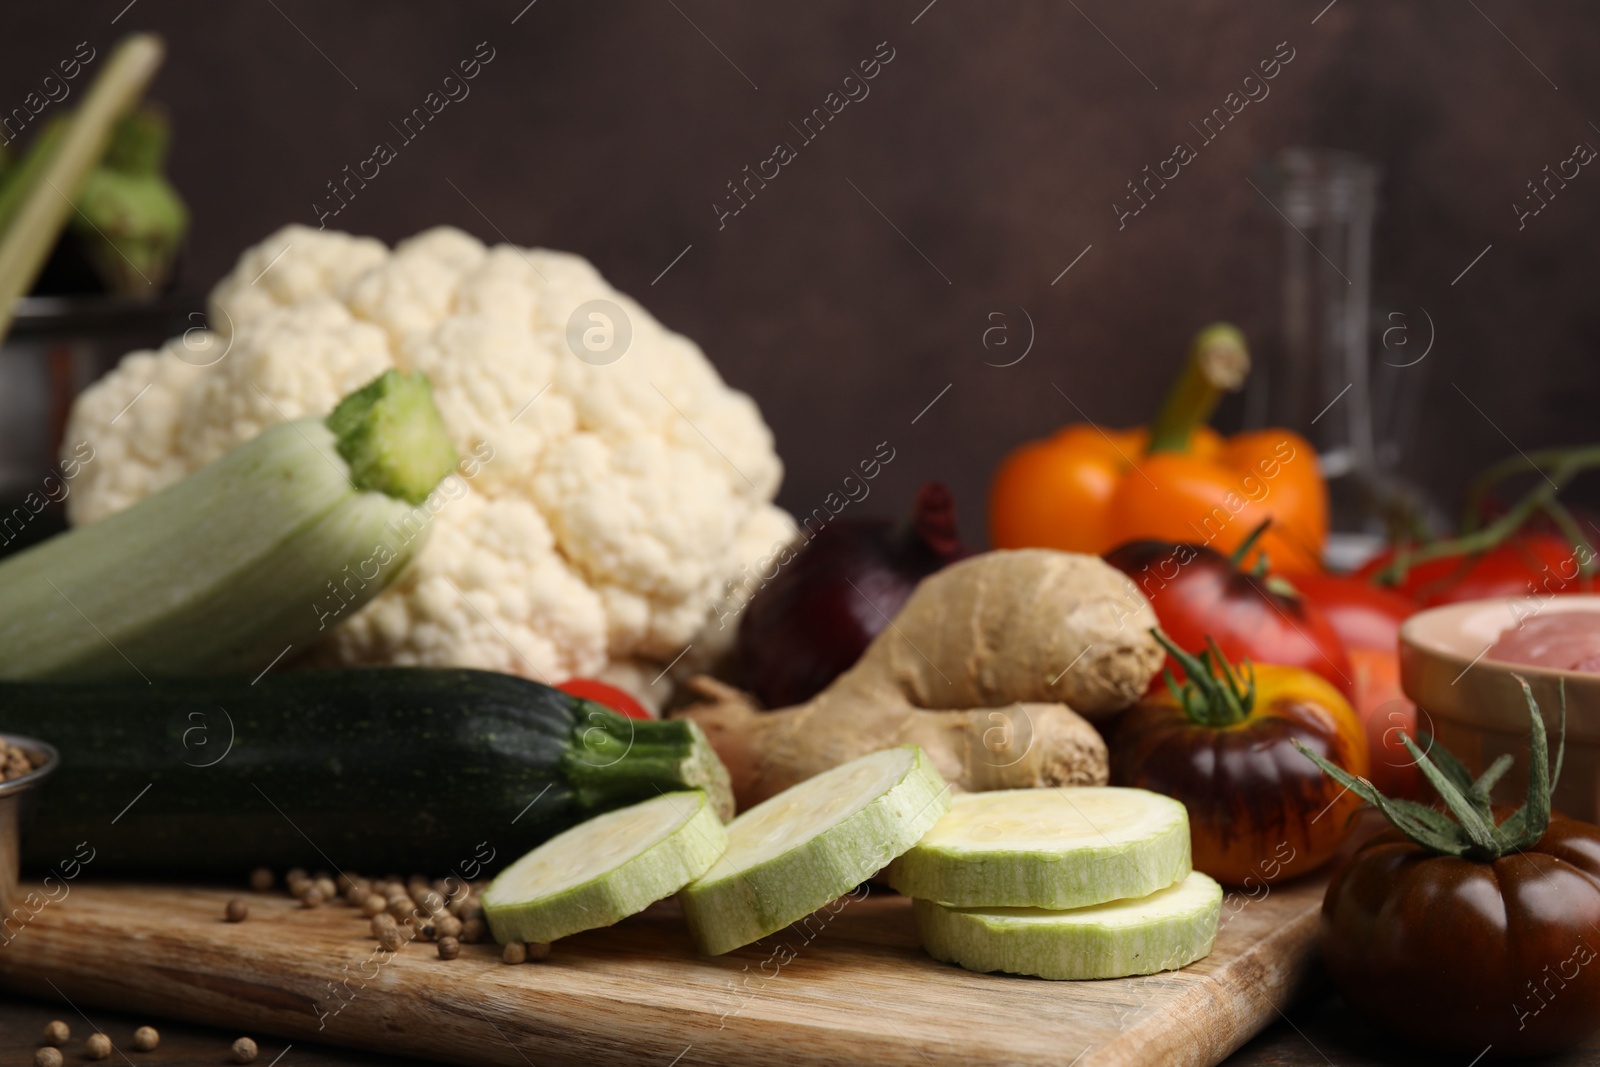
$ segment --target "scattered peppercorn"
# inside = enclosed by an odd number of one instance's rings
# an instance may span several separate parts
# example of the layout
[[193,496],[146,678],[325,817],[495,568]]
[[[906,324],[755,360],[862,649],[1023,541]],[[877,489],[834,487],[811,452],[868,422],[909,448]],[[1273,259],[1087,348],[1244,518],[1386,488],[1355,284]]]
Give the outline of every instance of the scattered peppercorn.
[[90,1060],[104,1060],[110,1056],[112,1049],[112,1044],[108,1036],[102,1033],[94,1033],[87,1038],[85,1054]]
[[382,947],[389,951],[397,951],[404,943],[406,939],[392,916],[385,913],[380,913],[372,918],[370,928],[372,936],[377,939]]
[[459,957],[461,949],[460,942],[454,937],[446,936],[440,938],[437,945],[438,957],[443,960],[452,960]]
[[160,1035],[154,1027],[148,1026],[141,1026],[133,1033],[133,1047],[139,1051],[153,1051],[158,1047],[160,1040]]
[[240,1064],[248,1064],[254,1062],[258,1054],[258,1048],[256,1042],[248,1037],[241,1037],[233,1043],[231,1051],[234,1062]]
[[324,893],[313,884],[304,889],[298,896],[302,907],[307,909],[319,907],[324,902]]
[[225,909],[225,918],[228,923],[239,923],[244,921],[248,918],[249,910],[247,903],[242,898],[232,898],[227,903]]
[[480,919],[473,918],[463,921],[459,938],[460,942],[472,944],[480,943],[484,938],[487,931],[484,922]]
[[503,949],[502,960],[508,964],[523,964],[527,958],[527,949],[525,943],[513,941],[506,944]]
[[417,911],[415,903],[408,897],[400,897],[398,898],[391,898],[388,904],[388,913],[397,920],[405,919]]
[[33,1062],[35,1067],[63,1067],[64,1059],[62,1053],[55,1047],[48,1046],[40,1048],[36,1051]]
[[548,943],[541,943],[531,942],[526,945],[527,960],[532,961],[540,961],[545,959],[550,955],[551,947]]
[[68,1024],[60,1020],[53,1020],[46,1025],[43,1034],[43,1040],[46,1045],[57,1046],[64,1044],[70,1039],[71,1033]]
[[264,867],[260,867],[251,872],[249,879],[249,885],[252,890],[258,892],[268,892],[274,887],[275,879],[271,869]]
[[324,901],[335,899],[340,893],[334,880],[329,877],[321,877],[314,880],[314,886]]
[[381,896],[375,893],[367,896],[361,903],[362,913],[369,918],[385,912],[387,901]]

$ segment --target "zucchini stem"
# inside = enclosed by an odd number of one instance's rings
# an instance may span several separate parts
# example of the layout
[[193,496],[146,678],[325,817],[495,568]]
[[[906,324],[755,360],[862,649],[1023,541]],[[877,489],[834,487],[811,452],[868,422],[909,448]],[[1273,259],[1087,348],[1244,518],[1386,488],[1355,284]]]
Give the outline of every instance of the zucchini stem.
[[729,775],[697,724],[689,720],[639,720],[622,716],[594,702],[575,699],[578,713],[562,768],[580,801],[588,807],[621,806],[664,792],[661,782],[675,783],[681,789],[702,789],[723,819],[732,817],[733,803]]
[[429,380],[420,372],[405,374],[390,369],[367,385],[345,397],[325,421],[328,428],[337,437],[336,448],[349,465],[351,481],[359,490],[380,492],[415,505],[421,504],[456,464],[457,456],[433,401]]

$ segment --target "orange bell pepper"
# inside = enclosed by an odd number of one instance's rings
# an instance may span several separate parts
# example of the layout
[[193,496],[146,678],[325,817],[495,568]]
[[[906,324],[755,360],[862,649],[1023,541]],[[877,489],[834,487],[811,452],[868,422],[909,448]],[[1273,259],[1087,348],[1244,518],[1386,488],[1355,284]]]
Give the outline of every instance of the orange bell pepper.
[[1241,332],[1228,324],[1214,324],[1197,333],[1185,368],[1152,426],[1118,431],[1091,424],[1069,424],[1048,438],[1024,444],[1005,457],[996,473],[990,494],[990,540],[996,548],[1045,547],[1100,554],[1128,540],[1148,538],[1205,544],[1230,555],[1265,518],[1273,521],[1250,555],[1250,563],[1265,552],[1275,570],[1289,574],[1319,571],[1328,522],[1327,492],[1312,445],[1286,428],[1252,431],[1224,438],[1205,425],[1224,392],[1240,389],[1249,370],[1249,356]]

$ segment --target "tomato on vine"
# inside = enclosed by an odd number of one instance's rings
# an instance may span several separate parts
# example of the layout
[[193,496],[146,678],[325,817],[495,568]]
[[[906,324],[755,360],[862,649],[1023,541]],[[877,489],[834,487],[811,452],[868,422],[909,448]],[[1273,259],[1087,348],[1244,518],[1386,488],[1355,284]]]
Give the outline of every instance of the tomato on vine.
[[1600,1027],[1600,828],[1550,812],[1550,796],[1561,770],[1561,749],[1551,776],[1544,721],[1526,681],[1522,685],[1531,715],[1531,755],[1526,804],[1513,812],[1490,805],[1489,792],[1513,760],[1505,754],[1476,779],[1437,743],[1425,754],[1408,736],[1404,742],[1447,810],[1386,797],[1365,780],[1302,748],[1331,778],[1381,811],[1395,828],[1364,844],[1330,882],[1321,913],[1320,947],[1325,967],[1347,1002],[1362,1016],[1413,1042],[1470,1056],[1542,1055],[1571,1047]]

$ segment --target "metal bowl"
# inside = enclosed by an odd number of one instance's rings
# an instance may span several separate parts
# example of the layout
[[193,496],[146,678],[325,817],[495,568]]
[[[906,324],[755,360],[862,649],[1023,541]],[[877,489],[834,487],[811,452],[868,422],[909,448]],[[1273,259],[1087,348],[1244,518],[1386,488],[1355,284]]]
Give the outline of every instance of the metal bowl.
[[21,808],[29,793],[43,783],[59,764],[59,754],[53,746],[38,740],[17,735],[0,733],[0,741],[28,752],[31,757],[43,754],[44,761],[25,775],[0,781],[0,916],[9,915],[12,910],[19,878],[20,860],[20,820]]

